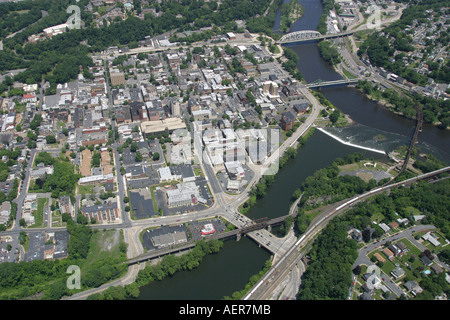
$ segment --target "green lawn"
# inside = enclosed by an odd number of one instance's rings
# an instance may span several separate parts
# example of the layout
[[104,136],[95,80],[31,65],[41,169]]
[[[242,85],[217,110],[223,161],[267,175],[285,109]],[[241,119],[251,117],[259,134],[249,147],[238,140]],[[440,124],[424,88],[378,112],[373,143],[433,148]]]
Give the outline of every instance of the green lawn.
[[345,76],[350,79],[354,79],[358,77],[354,75],[345,68],[342,68],[342,70]]
[[77,193],[81,195],[92,194],[93,192],[94,185],[78,185],[78,191]]
[[35,219],[35,223],[29,227],[33,228],[36,228],[43,227],[43,220],[44,212],[44,208],[47,204],[48,200],[48,198],[38,198],[37,201],[37,210],[36,210],[34,215]]
[[372,220],[370,221],[375,221],[379,223],[380,222],[385,218],[383,214],[380,212],[376,212],[376,213],[372,215],[370,219]]
[[422,213],[421,211],[416,208],[412,207],[413,206],[409,206],[405,208],[405,210],[413,215],[421,215]]

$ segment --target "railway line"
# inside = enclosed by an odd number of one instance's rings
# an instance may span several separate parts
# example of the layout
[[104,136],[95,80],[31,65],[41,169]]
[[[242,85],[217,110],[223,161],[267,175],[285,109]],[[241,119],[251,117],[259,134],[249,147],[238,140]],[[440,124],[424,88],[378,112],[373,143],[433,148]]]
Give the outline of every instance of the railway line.
[[270,270],[256,283],[243,300],[263,300],[270,296],[272,290],[274,290],[284,278],[299,261],[302,257],[307,248],[308,243],[322,230],[331,219],[356,203],[363,200],[392,188],[409,185],[420,180],[424,180],[439,176],[439,175],[450,172],[450,166],[427,173],[413,178],[376,188],[363,194],[341,201],[331,208],[315,222],[307,230],[286,252]]

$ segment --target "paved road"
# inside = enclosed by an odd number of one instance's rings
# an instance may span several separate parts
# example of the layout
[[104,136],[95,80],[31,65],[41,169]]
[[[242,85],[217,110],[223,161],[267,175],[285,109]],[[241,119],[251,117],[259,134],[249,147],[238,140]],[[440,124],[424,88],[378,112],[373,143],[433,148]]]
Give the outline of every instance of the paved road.
[[[353,268],[359,265],[363,265],[370,266],[375,264],[368,258],[368,254],[373,251],[379,249],[383,246],[388,242],[394,242],[402,238],[406,238],[419,248],[421,251],[425,250],[425,247],[416,241],[412,235],[417,232],[437,229],[432,225],[419,225],[407,229],[398,233],[388,236],[378,241],[371,243],[360,249],[358,256],[352,268]],[[389,275],[383,273],[382,277],[384,282],[389,289],[398,297],[403,293],[403,290],[396,285],[392,280]]]
[[[278,152],[269,157],[263,165],[259,166],[252,165],[250,166],[253,170],[257,169],[253,178],[244,192],[237,196],[229,196],[225,199],[220,184],[211,167],[208,158],[201,162],[202,166],[215,199],[214,205],[210,208],[203,211],[180,215],[172,216],[166,216],[135,221],[130,221],[131,230],[127,237],[127,242],[129,246],[128,256],[131,258],[142,254],[143,250],[139,235],[141,231],[147,228],[164,224],[183,223],[217,216],[221,216],[231,223],[240,228],[252,220],[238,213],[238,207],[248,199],[251,187],[261,178],[263,173],[269,168],[271,164],[276,162],[278,156],[282,156],[286,149],[295,144],[299,137],[303,135],[311,126],[316,118],[317,118],[322,107],[314,96],[304,87],[300,90],[310,101],[312,105],[312,111],[306,121],[300,125],[296,132],[281,145]],[[277,238],[265,229],[249,233],[249,236],[257,240],[271,242],[270,248],[275,252],[283,253],[292,245],[295,240],[295,236],[291,233],[286,237],[282,238]],[[131,268],[125,277],[99,288],[89,291],[90,293],[99,292],[112,285],[119,284],[127,284],[133,282],[140,268]],[[116,164],[116,172],[118,172],[119,190],[120,194],[125,194],[125,186],[120,186],[120,171]],[[83,294],[71,296],[70,299],[85,299],[87,295]],[[122,228],[124,225],[113,225],[108,228]],[[118,159],[118,155],[115,150],[115,159]],[[126,230],[130,229],[130,227],[123,229]]]
[[20,184],[17,198],[13,201],[17,203],[17,210],[16,219],[13,228],[13,230],[19,230],[20,226],[19,222],[22,217],[23,208],[24,200],[27,194],[28,186],[30,182],[30,174],[31,170],[34,160],[34,158],[36,154],[36,150],[33,148],[30,152],[30,158],[27,162],[27,166],[25,170],[25,177],[21,183]]
[[272,290],[276,289],[296,263],[302,258],[306,244],[318,234],[321,232],[321,231],[333,217],[342,213],[357,202],[364,201],[373,196],[384,192],[394,187],[405,186],[415,183],[419,180],[425,179],[436,174],[450,171],[450,166],[442,169],[438,170],[396,183],[382,187],[376,188],[363,194],[341,201],[330,206],[319,214],[312,222],[310,226],[307,230],[287,252],[266,274],[253,288],[244,298],[244,300],[264,300]]

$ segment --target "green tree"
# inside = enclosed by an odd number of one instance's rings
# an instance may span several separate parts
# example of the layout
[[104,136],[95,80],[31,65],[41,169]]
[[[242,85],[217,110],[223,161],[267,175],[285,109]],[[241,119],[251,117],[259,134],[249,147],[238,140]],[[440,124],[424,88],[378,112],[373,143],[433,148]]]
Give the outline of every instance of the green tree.
[[340,116],[340,111],[337,109],[335,109],[329,116],[330,121],[334,124],[337,122]]

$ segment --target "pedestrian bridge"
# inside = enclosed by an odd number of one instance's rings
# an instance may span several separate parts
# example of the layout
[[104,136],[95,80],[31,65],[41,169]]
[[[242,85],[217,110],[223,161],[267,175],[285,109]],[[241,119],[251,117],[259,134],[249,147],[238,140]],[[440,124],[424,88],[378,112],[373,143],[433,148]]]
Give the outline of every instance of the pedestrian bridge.
[[319,32],[314,30],[304,30],[292,32],[282,36],[281,39],[277,41],[278,44],[291,43],[302,42],[316,40],[323,40],[344,37],[351,35],[355,32],[353,31],[343,32],[332,34],[323,35]]

